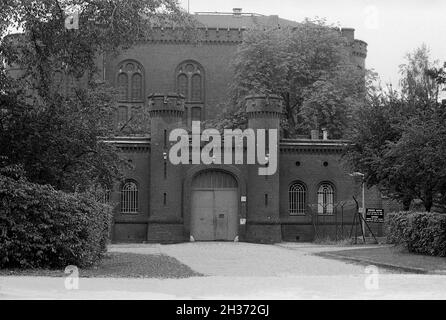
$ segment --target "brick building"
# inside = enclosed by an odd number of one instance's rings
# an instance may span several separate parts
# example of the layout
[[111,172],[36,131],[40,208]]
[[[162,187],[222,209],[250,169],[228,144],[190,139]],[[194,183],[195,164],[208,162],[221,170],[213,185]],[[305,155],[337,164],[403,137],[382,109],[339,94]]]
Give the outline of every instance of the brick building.
[[[230,65],[245,30],[251,28],[264,28],[294,25],[298,23],[273,16],[243,14],[237,9],[232,13],[199,13],[194,16],[203,26],[199,44],[175,37],[173,29],[155,29],[151,38],[118,55],[104,58],[104,78],[123,90],[117,113],[118,121],[125,121],[142,108],[149,108],[151,133],[150,137],[119,137],[111,141],[119,147],[134,169],[127,172],[127,179],[112,191],[110,201],[117,203],[111,238],[116,242],[127,241],[170,242],[197,240],[232,240],[266,242],[291,241],[308,241],[318,237],[343,237],[350,232],[356,205],[351,196],[356,195],[360,200],[360,182],[350,175],[342,165],[340,158],[347,141],[329,139],[329,135],[317,131],[305,138],[289,140],[280,139],[278,172],[271,176],[258,176],[256,165],[228,165],[220,164],[172,165],[166,156],[172,143],[165,139],[171,129],[190,125],[192,121],[211,119],[217,116],[220,105],[225,102],[233,75]],[[277,98],[249,97],[246,102],[252,105],[249,115],[249,128],[279,129],[279,120],[276,108],[280,103]],[[343,28],[339,31],[349,40],[351,58],[360,67],[364,69],[367,43],[354,38],[354,29]],[[381,207],[381,198],[378,192],[368,189],[366,202],[368,207]],[[185,97],[184,102],[179,96],[168,92],[177,92]]]
[[[329,133],[314,131],[306,137],[295,139],[279,139],[278,156],[278,170],[271,176],[259,176],[256,165],[192,164],[173,165],[166,157],[172,144],[167,138],[171,130],[180,127],[190,127],[192,121],[202,121],[215,118],[221,106],[227,98],[233,75],[230,65],[246,29],[294,26],[298,23],[273,16],[246,14],[236,9],[231,13],[196,13],[195,18],[204,26],[199,29],[200,42],[192,42],[175,35],[177,30],[165,28],[154,29],[152,37],[116,55],[103,56],[98,60],[104,79],[121,91],[116,114],[118,125],[140,115],[142,110],[149,111],[150,136],[123,136],[107,141],[118,146],[123,156],[132,164],[132,169],[127,171],[125,180],[115,185],[109,196],[109,202],[116,204],[111,235],[113,242],[175,242],[199,240],[214,240],[268,242],[293,241],[309,241],[317,237],[341,238],[350,232],[356,207],[353,196],[360,200],[361,181],[351,176],[341,161],[342,150],[349,141],[330,139]],[[255,129],[279,129],[280,101],[278,97],[253,96],[247,98],[249,123],[248,127]],[[348,40],[351,59],[361,68],[365,67],[367,43],[354,38],[354,29],[343,28],[338,31]],[[375,190],[366,190],[366,207],[382,207],[381,195]],[[379,226],[372,226],[380,233]]]

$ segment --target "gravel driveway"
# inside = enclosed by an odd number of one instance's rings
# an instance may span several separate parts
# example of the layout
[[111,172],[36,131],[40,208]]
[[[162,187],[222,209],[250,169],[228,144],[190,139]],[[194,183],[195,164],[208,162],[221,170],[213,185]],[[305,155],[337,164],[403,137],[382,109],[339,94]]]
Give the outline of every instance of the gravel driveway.
[[364,274],[364,267],[314,256],[310,253],[327,248],[322,246],[295,244],[267,245],[238,242],[196,242],[171,245],[124,246],[120,245],[111,246],[109,251],[122,252],[128,252],[152,254],[164,254],[175,258],[195,271],[207,275],[252,277],[279,276],[326,275],[353,274]]

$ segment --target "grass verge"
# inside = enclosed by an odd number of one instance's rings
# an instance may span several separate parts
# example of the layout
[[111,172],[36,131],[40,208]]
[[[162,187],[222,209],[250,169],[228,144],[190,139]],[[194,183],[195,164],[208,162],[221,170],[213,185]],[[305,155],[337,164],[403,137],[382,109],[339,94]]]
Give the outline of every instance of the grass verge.
[[[100,263],[89,268],[79,269],[79,276],[88,278],[93,277],[137,278],[158,278],[162,279],[171,278],[185,278],[203,275],[194,271],[174,258],[164,255],[134,254],[136,253],[107,253]],[[63,270],[35,269],[0,269],[0,276],[40,276],[63,277],[67,276]]]
[[391,269],[395,269],[406,272],[433,274],[446,274],[446,258],[442,257],[438,257],[409,253],[406,249],[395,246],[390,247],[386,246],[387,247],[355,249],[318,253],[317,255],[324,257],[345,260],[367,265],[372,264]]

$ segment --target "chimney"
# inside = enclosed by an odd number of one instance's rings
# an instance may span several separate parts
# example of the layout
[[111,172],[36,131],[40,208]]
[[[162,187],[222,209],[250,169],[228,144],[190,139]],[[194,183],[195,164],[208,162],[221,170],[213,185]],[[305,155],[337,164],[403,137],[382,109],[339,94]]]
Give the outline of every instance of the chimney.
[[242,8],[233,8],[233,15],[236,16],[241,16],[242,14]]
[[322,128],[323,140],[328,140],[328,130],[326,128]]
[[277,15],[270,15],[268,18],[268,22],[270,26],[274,27],[274,28],[279,26],[279,16]]
[[311,135],[311,140],[318,140],[319,138],[319,130],[315,129],[310,131]]

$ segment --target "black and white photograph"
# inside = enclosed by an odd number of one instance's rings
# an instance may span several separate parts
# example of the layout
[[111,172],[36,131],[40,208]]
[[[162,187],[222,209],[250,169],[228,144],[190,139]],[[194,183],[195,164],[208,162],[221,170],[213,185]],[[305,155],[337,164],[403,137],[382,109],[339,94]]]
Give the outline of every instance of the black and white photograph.
[[446,300],[446,2],[442,0],[306,0],[0,0],[0,301],[23,300],[144,300],[146,308],[158,308],[153,300],[169,302],[160,314],[180,318],[279,318],[277,301],[316,300]]

